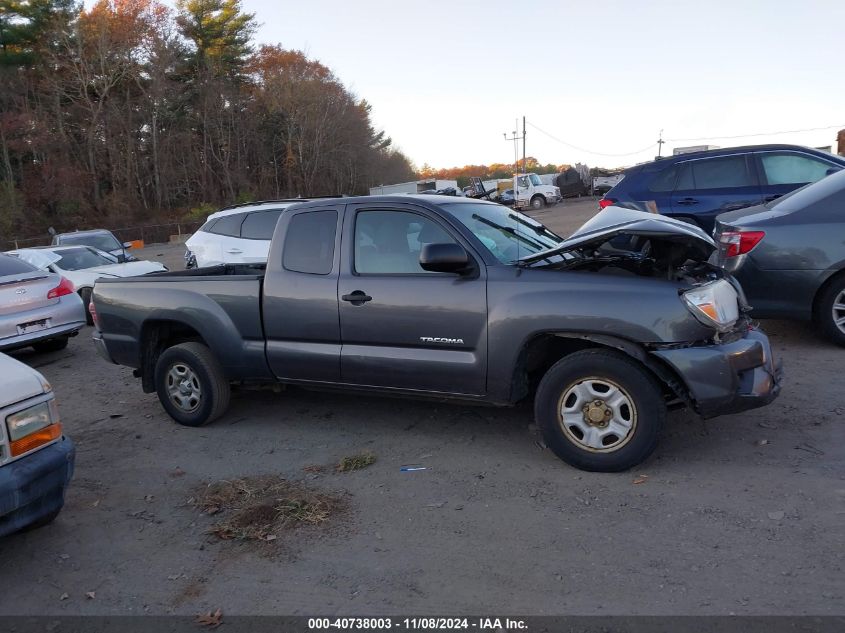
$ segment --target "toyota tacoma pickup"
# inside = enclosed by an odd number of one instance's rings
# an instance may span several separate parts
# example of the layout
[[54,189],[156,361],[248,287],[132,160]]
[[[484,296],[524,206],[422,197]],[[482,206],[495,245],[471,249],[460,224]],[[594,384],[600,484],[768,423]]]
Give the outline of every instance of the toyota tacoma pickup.
[[727,273],[707,262],[716,245],[700,228],[649,213],[608,206],[566,240],[526,215],[488,201],[430,196],[375,196],[309,202],[291,206],[278,218],[266,265],[227,265],[97,282],[92,296],[96,349],[108,361],[134,368],[145,392],[156,392],[165,410],[177,423],[199,427],[225,412],[232,384],[281,383],[317,388],[339,388],[508,406],[533,396],[535,418],[548,446],[565,462],[585,470],[618,471],[633,467],[653,452],[669,408],[689,407],[706,418],[765,405],[779,394],[781,375],[766,336],[750,322],[741,288]]

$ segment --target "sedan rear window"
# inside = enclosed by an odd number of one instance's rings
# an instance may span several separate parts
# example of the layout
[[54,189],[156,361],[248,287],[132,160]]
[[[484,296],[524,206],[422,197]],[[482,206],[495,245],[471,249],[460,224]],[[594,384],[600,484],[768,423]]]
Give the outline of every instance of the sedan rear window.
[[62,235],[58,242],[63,245],[71,245],[69,244],[91,246],[100,250],[107,251],[117,250],[123,247],[112,234],[100,233],[102,234]]
[[251,239],[271,240],[279,217],[283,209],[273,209],[273,210],[254,212],[248,214],[241,227],[241,237]]
[[214,223],[207,231],[216,234],[233,237],[240,237],[242,224],[246,215],[245,213],[238,213],[218,218]]
[[13,256],[0,255],[0,276],[16,275],[36,271],[37,269],[29,264]]

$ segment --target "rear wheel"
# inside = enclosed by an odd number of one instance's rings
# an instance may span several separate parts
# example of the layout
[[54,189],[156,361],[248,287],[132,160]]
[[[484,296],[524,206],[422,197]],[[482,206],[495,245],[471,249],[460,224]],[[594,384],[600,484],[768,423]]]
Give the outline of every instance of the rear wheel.
[[845,274],[841,274],[832,281],[819,297],[815,317],[818,326],[823,335],[831,341],[839,345],[845,346]]
[[86,317],[86,321],[88,325],[93,325],[93,319],[89,307],[91,299],[92,292],[92,288],[81,288],[78,293],[83,302],[85,309]]
[[209,423],[224,413],[228,406],[230,397],[230,385],[221,367],[209,349],[204,345],[194,341],[173,346],[164,351],[159,358],[155,370],[155,385],[161,403],[167,412],[176,422],[188,426],[196,427]]
[[626,470],[639,464],[653,452],[666,416],[666,408],[660,387],[642,365],[622,353],[608,350],[588,349],[566,356],[552,367],[541,380],[535,399],[535,418],[543,433],[546,443],[559,458],[573,466],[587,471],[616,472]]
[[541,196],[536,196],[531,199],[530,203],[532,209],[537,210],[544,208],[545,204],[545,199]]
[[37,352],[42,353],[61,351],[67,347],[69,340],[67,336],[57,338],[44,341],[40,341],[32,344],[33,349]]

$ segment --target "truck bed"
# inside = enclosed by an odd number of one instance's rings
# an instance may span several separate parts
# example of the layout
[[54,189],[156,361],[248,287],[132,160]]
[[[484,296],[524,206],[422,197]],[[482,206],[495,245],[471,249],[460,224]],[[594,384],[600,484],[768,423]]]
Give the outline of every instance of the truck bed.
[[264,350],[264,333],[261,310],[262,287],[265,269],[265,264],[227,264],[212,267],[156,273],[135,277],[97,280],[93,294],[93,300],[103,338],[114,362],[136,368],[141,366],[143,356],[151,345],[150,336],[167,336],[169,323],[178,323],[182,335],[186,328],[193,331],[191,338],[212,343],[216,354],[228,377],[235,380],[245,376],[254,378],[269,375]]

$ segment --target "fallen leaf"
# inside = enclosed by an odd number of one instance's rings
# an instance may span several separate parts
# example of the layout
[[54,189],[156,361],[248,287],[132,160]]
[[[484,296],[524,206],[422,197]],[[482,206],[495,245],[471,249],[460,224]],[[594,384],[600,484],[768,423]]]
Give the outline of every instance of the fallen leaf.
[[195,618],[195,623],[201,626],[205,626],[211,628],[216,628],[221,624],[223,615],[221,609],[218,608],[214,611],[210,611],[206,614],[198,614]]
[[642,484],[647,482],[648,476],[649,475],[644,474],[640,474],[634,479],[632,483],[636,485]]
[[98,499],[92,503],[92,507],[96,508],[97,507],[99,506],[100,500]]
[[273,541],[277,539],[277,536],[272,534],[270,534],[263,537],[263,540],[269,542],[269,541]]
[[766,439],[762,439],[758,441],[755,443],[759,446],[764,446],[770,444],[770,441]]
[[60,601],[63,601],[68,599],[69,598],[69,594],[67,593],[63,593],[59,598]]
[[144,500],[148,502],[152,502],[154,499],[154,495],[149,494],[144,496]]
[[86,592],[85,595],[87,599],[95,599],[96,596],[96,592],[94,591],[88,591],[90,592]]

